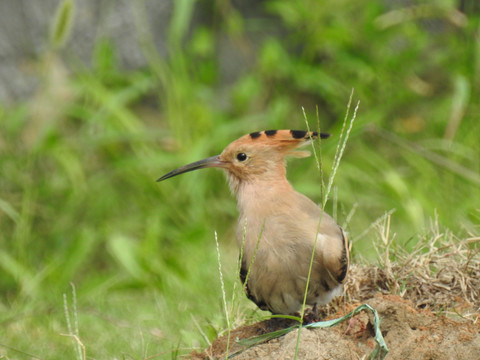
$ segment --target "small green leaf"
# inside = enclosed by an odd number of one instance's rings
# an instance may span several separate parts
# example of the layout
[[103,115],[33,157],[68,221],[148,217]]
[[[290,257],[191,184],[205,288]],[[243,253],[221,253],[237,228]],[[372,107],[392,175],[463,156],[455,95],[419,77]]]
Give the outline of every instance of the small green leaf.
[[74,11],[75,9],[73,0],[64,0],[57,8],[54,16],[50,31],[50,46],[54,49],[60,48],[65,44],[68,39],[72,29],[73,25]]

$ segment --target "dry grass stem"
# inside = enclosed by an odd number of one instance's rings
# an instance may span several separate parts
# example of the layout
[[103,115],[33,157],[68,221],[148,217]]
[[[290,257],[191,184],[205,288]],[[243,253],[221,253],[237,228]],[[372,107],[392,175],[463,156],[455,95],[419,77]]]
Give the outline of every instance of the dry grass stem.
[[[380,267],[372,265],[352,265],[345,287],[345,295],[349,302],[360,302],[373,297],[378,293],[399,295],[411,301],[418,308],[428,308],[448,314],[459,314],[474,321],[478,318],[480,309],[480,249],[472,247],[472,239],[478,242],[478,238],[459,239],[449,232],[439,233],[437,227],[434,234],[420,240],[417,247],[412,252],[388,250],[385,254],[384,266]],[[394,256],[396,261],[390,261]]]

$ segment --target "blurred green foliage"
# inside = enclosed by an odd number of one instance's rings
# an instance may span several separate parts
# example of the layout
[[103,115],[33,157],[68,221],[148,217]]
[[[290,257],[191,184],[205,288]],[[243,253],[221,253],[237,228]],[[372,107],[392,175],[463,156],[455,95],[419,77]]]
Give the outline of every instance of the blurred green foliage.
[[[146,358],[158,353],[170,357],[201,345],[225,327],[213,234],[216,229],[223,245],[229,293],[236,281],[236,252],[232,243],[237,209],[220,172],[211,170],[185,175],[157,185],[155,179],[180,165],[219,153],[229,142],[246,133],[271,128],[304,129],[303,106],[312,129],[317,127],[317,112],[321,128],[334,136],[322,144],[323,165],[329,174],[349,95],[354,87],[354,99],[361,101],[359,113],[335,182],[336,188],[327,206],[342,225],[345,221],[353,246],[353,262],[362,257],[374,261],[372,223],[393,208],[392,231],[396,233],[394,246],[411,247],[427,232],[430,219],[437,217],[440,224],[462,237],[478,234],[480,219],[480,15],[474,1],[463,1],[461,12],[454,1],[413,1],[407,6],[398,2],[364,0],[318,1],[268,0],[261,3],[258,17],[244,17],[228,0],[211,3],[175,0],[168,36],[169,56],[161,58],[142,19],[141,2],[135,8],[142,48],[149,65],[143,70],[123,71],[111,40],[99,37],[88,67],[57,49],[66,39],[53,29],[55,45],[38,60],[39,87],[31,99],[0,109],[0,291],[0,354],[12,359],[26,352],[41,358],[62,358],[75,354],[70,339],[58,335],[66,332],[61,294],[70,292],[69,282],[77,284],[80,334],[89,357],[104,358],[122,354],[128,358]],[[298,190],[320,203],[320,178],[313,159],[290,162],[289,178]],[[248,65],[233,82],[225,83],[217,50],[225,36]],[[192,28],[190,24],[196,7],[212,13],[213,24],[202,23]],[[234,314],[238,321],[252,316],[254,307],[239,294],[241,309]]]

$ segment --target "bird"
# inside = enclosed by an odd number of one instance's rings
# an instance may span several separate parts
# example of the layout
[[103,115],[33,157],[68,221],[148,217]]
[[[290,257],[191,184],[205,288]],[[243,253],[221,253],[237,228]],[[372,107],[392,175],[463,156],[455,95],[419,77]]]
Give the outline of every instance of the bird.
[[301,313],[306,292],[306,305],[311,305],[315,315],[318,305],[326,305],[335,297],[343,294],[343,285],[349,265],[348,239],[345,233],[335,220],[306,196],[294,190],[286,177],[286,157],[306,157],[311,153],[297,149],[316,139],[327,139],[331,134],[300,130],[266,130],[247,134],[230,143],[220,154],[178,168],[160,177],[157,181],[162,181],[181,174],[199,169],[216,167],[224,170],[231,192],[236,196],[239,215],[236,233],[236,239],[241,255],[240,278],[244,286],[247,297],[261,309],[280,315],[297,315]]

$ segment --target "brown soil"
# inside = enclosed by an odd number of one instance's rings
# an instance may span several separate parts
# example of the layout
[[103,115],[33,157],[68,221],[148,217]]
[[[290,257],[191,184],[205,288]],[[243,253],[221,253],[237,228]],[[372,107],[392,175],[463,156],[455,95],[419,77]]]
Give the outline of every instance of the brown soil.
[[[440,235],[430,242],[425,241],[414,251],[407,254],[396,254],[396,261],[391,263],[387,255],[381,266],[352,265],[345,286],[345,293],[342,298],[338,298],[322,310],[324,320],[338,318],[348,313],[364,302],[377,310],[381,320],[380,328],[389,350],[385,359],[417,360],[480,360],[480,258],[478,248],[471,245],[480,241],[480,237],[472,237],[463,241],[448,241],[440,247],[435,244]],[[330,328],[302,329],[297,347],[298,328],[285,335],[249,348],[242,348],[237,341],[250,338],[294,325],[286,320],[280,321],[276,319],[243,326],[233,330],[230,335],[224,335],[214,340],[210,347],[201,353],[191,353],[191,359],[221,359],[226,357],[227,342],[229,346],[228,354],[235,359],[293,359],[298,348],[297,359],[327,359],[332,360],[367,359],[376,346],[372,313],[361,312],[352,318]]]
[[[465,320],[460,317],[454,319],[441,315],[435,315],[431,310],[416,310],[412,303],[398,296],[388,295],[379,295],[364,302],[377,310],[381,319],[381,329],[390,352],[384,359],[410,359],[414,360],[439,359],[476,360],[480,359],[480,321]],[[376,345],[373,334],[373,316],[363,312],[348,321],[328,329],[302,329],[298,349],[297,359],[335,359],[350,360],[367,358]],[[298,330],[294,330],[284,336],[250,348],[236,355],[233,359],[294,359]],[[238,328],[231,332],[229,355],[243,349],[235,340],[250,338],[274,330],[267,321]],[[192,354],[193,359],[224,359],[228,336],[226,335],[215,340],[209,348],[200,354]],[[344,306],[344,309],[329,318],[340,317],[357,306]]]

